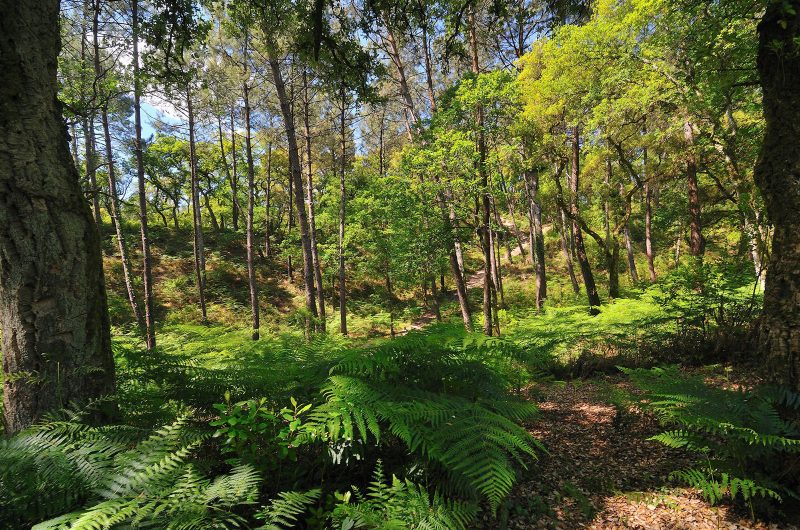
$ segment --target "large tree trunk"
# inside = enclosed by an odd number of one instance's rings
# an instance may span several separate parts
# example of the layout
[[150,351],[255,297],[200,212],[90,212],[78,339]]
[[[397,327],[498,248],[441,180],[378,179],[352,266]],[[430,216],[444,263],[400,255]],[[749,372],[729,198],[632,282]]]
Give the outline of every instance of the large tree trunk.
[[[108,116],[108,94],[100,94],[102,101],[100,110],[104,137],[110,204],[109,210],[115,230],[121,261],[124,281],[128,299],[135,320],[140,327],[144,329],[144,324],[140,314],[132,281],[130,261],[124,236],[116,183],[116,178],[114,156]],[[106,76],[102,68],[100,60],[100,48],[98,30],[100,11],[100,0],[97,0],[95,4],[93,23],[94,67],[96,79],[101,80]]]
[[[347,100],[345,89],[342,87],[341,96],[340,131],[341,152],[340,185],[339,219],[337,249],[338,257],[339,306],[340,318],[340,330],[343,335],[348,335],[347,324],[346,293],[345,257],[344,250],[346,203],[346,162],[347,158],[346,131],[346,122]],[[381,122],[381,150],[383,146],[383,122]]]
[[689,252],[693,256],[701,256],[705,248],[705,240],[702,234],[701,215],[701,211],[697,173],[697,162],[696,155],[693,151],[695,143],[694,127],[688,120],[684,125],[684,135],[689,151],[687,159],[687,191],[689,210],[690,242]]
[[[576,254],[580,267],[586,291],[591,313],[596,313],[601,301],[596,286],[590,264],[587,257],[582,233],[578,220],[580,214],[578,204],[578,194],[580,169],[580,159],[579,128],[576,126],[574,130],[574,135],[572,145],[572,153],[571,176],[569,180],[570,190],[570,203],[573,232],[573,237]],[[609,273],[611,276],[612,272],[610,269]]]
[[138,39],[139,33],[138,0],[132,0],[132,42],[134,77],[134,113],[135,131],[134,146],[136,162],[139,201],[140,230],[142,253],[142,274],[144,294],[144,316],[146,345],[147,351],[152,351],[156,347],[155,324],[151,262],[147,213],[147,204],[145,182],[145,176],[142,147],[142,130],[140,98],[142,90],[140,74]]
[[268,58],[279,101],[284,123],[284,127],[287,138],[290,172],[293,188],[295,207],[300,232],[303,258],[303,272],[306,308],[311,316],[316,318],[318,314],[315,299],[314,275],[309,226],[306,210],[304,205],[303,180],[293,113],[280,68],[280,62],[271,50]]
[[258,289],[256,279],[254,259],[254,236],[253,229],[254,207],[254,164],[251,141],[251,113],[249,95],[249,87],[246,80],[243,84],[243,94],[245,125],[245,148],[247,160],[247,188],[248,196],[246,226],[246,254],[252,318],[252,340],[259,340],[260,331]]
[[202,229],[202,217],[199,196],[199,185],[197,171],[197,163],[195,139],[195,124],[191,90],[187,84],[186,91],[189,134],[190,160],[191,200],[193,218],[194,265],[202,319],[204,324],[207,320],[207,315],[205,295],[206,282],[204,240]]
[[800,0],[791,0],[784,2],[770,2],[759,26],[758,68],[763,92],[763,106],[766,125],[764,141],[755,171],[755,179],[762,193],[774,231],[764,296],[764,310],[761,322],[761,346],[771,378],[800,391],[800,213],[800,110]]
[[0,320],[4,369],[3,416],[6,434],[13,434],[39,420],[44,412],[76,402],[84,402],[114,392],[114,368],[98,231],[80,187],[78,173],[69,155],[67,136],[57,96],[57,60],[59,49],[59,2],[55,0],[23,0],[0,3],[0,68],[5,80],[0,85],[0,266]]
[[306,194],[306,200],[308,204],[308,214],[311,243],[312,258],[315,280],[317,288],[316,292],[319,308],[319,317],[318,330],[324,333],[326,332],[326,311],[324,297],[321,268],[317,244],[313,187],[312,142],[310,124],[310,101],[308,91],[308,84],[307,73],[305,68],[302,75],[303,87],[303,119],[306,156],[307,181]]

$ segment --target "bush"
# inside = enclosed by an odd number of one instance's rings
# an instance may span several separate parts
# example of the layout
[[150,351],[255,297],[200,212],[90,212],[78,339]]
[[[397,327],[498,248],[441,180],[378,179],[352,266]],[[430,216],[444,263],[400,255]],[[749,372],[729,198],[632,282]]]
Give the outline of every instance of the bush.
[[743,501],[753,510],[756,498],[781,501],[788,497],[799,499],[797,472],[800,468],[800,424],[797,420],[800,409],[800,395],[781,388],[764,386],[751,390],[734,390],[708,385],[701,376],[688,376],[675,367],[649,369],[622,369],[643,393],[640,400],[642,405],[656,414],[663,425],[671,429],[651,438],[667,446],[699,455],[697,467],[675,471],[672,476],[702,491],[704,497],[713,504],[726,497]]

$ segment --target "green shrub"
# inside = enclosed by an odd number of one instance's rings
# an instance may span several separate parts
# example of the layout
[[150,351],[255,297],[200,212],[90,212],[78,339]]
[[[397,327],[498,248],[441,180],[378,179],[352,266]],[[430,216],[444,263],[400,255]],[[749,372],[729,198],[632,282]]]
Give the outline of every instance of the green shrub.
[[675,367],[649,369],[622,369],[642,391],[641,403],[656,414],[661,422],[671,429],[651,438],[669,447],[684,450],[698,455],[697,465],[691,468],[675,471],[672,476],[700,490],[709,502],[716,503],[725,497],[740,498],[753,509],[753,500],[757,497],[780,501],[786,497],[798,498],[796,473],[800,462],[800,423],[796,420],[800,407],[800,395],[779,388],[764,386],[751,390],[731,390],[710,385],[700,376],[688,376]]

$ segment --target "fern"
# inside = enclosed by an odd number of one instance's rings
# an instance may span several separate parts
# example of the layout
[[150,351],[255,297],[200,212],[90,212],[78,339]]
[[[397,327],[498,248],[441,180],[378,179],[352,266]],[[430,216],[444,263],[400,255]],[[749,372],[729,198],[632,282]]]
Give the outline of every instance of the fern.
[[481,353],[468,350],[455,341],[430,341],[434,335],[418,332],[357,356],[349,355],[331,369],[332,373],[322,391],[326,401],[310,413],[308,428],[331,443],[375,440],[378,444],[389,434],[401,440],[412,454],[444,469],[452,486],[462,491],[475,492],[487,499],[494,510],[509,492],[515,480],[515,465],[523,465],[545,448],[517,423],[533,416],[537,410],[533,404],[513,401],[507,397],[508,382],[490,362],[481,362]]
[[[172,529],[205,528],[234,528],[245,521],[232,510],[235,506],[254,503],[261,478],[250,466],[236,465],[229,474],[210,479],[199,472],[190,460],[205,436],[191,431],[184,417],[137,442],[138,432],[126,428],[106,427],[100,428],[69,421],[44,423],[0,444],[0,492],[13,491],[14,484],[25,482],[26,486],[11,502],[19,502],[36,515],[35,520],[51,517],[57,513],[68,513],[35,525],[34,529],[107,529],[121,525],[138,526],[146,525]],[[26,519],[15,505],[17,523]],[[16,474],[27,469],[33,474],[21,477]]]
[[724,497],[739,498],[749,503],[755,496],[781,501],[784,495],[797,496],[788,484],[781,484],[781,476],[788,458],[797,459],[800,452],[800,429],[796,423],[783,418],[780,409],[800,411],[800,400],[796,394],[786,389],[765,386],[751,391],[723,389],[707,384],[702,377],[685,375],[676,367],[647,369],[622,369],[644,393],[641,397],[642,404],[657,415],[663,425],[677,427],[650,438],[669,447],[696,453],[706,461],[706,465],[673,472],[672,476],[702,491],[703,496],[711,503],[720,502]]
[[333,510],[331,517],[338,528],[349,528],[391,530],[461,530],[466,528],[475,517],[477,510],[475,504],[447,501],[437,493],[431,495],[422,487],[408,480],[403,481],[394,476],[390,485],[386,480],[379,461],[366,495],[355,490],[356,503],[350,503],[351,494],[344,495],[343,502]]
[[314,489],[307,492],[283,492],[278,495],[278,498],[271,501],[268,507],[258,514],[257,517],[265,520],[266,524],[261,528],[264,530],[283,530],[293,528],[298,522],[298,518],[311,506],[318,501],[321,494],[321,489]]

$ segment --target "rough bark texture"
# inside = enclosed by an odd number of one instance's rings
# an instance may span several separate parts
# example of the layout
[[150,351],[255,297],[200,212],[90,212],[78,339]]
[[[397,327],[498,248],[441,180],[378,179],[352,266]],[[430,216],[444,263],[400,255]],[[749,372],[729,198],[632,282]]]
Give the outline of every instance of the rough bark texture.
[[4,375],[3,401],[5,433],[15,433],[39,419],[43,413],[73,401],[84,401],[114,392],[114,369],[110,343],[110,333],[98,231],[80,188],[78,173],[69,155],[67,134],[57,99],[56,67],[59,48],[58,0],[21,0],[0,3],[0,68],[4,80],[0,85],[0,311]]
[[134,143],[139,199],[138,197],[141,246],[142,250],[142,273],[144,296],[144,316],[146,347],[149,352],[156,346],[151,259],[147,213],[147,204],[145,184],[145,176],[142,147],[142,130],[140,96],[142,92],[139,63],[138,34],[139,36],[138,0],[132,0],[132,42],[134,77],[134,111],[135,133]]
[[785,2],[770,2],[759,26],[759,44],[758,67],[763,93],[763,105],[766,124],[764,143],[755,170],[755,179],[763,195],[770,221],[775,225],[764,296],[764,311],[761,323],[761,344],[768,369],[773,379],[788,385],[796,391],[800,386],[800,0],[792,0]]
[[304,203],[303,180],[298,148],[294,117],[289,98],[280,68],[280,63],[276,56],[270,51],[269,59],[270,67],[275,85],[283,118],[285,132],[287,137],[290,174],[293,185],[294,199],[301,239],[303,259],[303,272],[306,307],[310,315],[316,318],[318,314],[315,299],[313,261],[311,249],[310,234],[308,219]]
[[254,207],[254,164],[251,141],[251,114],[249,94],[249,87],[246,81],[243,85],[244,114],[245,120],[245,146],[247,161],[247,191],[248,195],[246,225],[246,248],[248,275],[248,280],[250,296],[252,321],[252,340],[259,340],[260,331],[258,289],[256,279],[254,259],[254,236],[253,229]]

